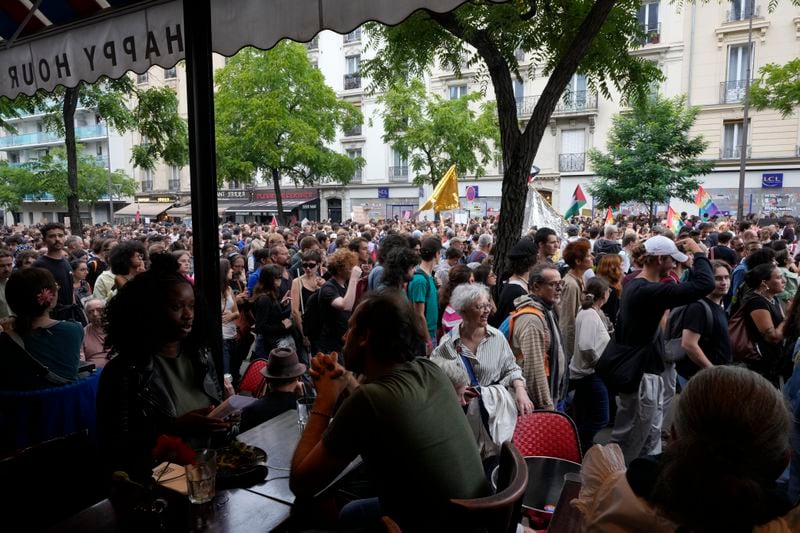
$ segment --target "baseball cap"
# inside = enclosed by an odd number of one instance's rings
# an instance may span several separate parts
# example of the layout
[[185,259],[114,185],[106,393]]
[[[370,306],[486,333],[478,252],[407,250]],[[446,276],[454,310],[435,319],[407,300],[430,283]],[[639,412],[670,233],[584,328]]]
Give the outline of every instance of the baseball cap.
[[667,237],[661,235],[657,235],[645,241],[645,249],[648,254],[660,256],[669,255],[676,261],[682,263],[688,260],[688,256],[679,251],[675,243]]

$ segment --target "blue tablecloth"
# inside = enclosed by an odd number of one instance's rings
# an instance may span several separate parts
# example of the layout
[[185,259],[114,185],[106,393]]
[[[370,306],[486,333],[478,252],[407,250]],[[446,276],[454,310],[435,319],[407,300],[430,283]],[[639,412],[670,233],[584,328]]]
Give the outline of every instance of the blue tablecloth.
[[99,370],[68,385],[34,391],[0,391],[0,451],[10,451],[87,428],[91,442],[96,443],[96,397],[101,370]]

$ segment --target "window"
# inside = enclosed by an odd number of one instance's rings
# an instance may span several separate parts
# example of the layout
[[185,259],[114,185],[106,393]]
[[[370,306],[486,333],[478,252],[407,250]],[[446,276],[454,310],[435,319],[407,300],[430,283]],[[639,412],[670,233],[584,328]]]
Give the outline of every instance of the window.
[[641,30],[646,36],[646,43],[654,44],[659,42],[660,27],[659,24],[659,2],[644,2],[640,7],[637,13],[637,17]]
[[164,79],[175,79],[177,76],[177,71],[176,67],[171,67],[173,68],[164,69]]
[[734,103],[743,101],[746,86],[750,73],[748,70],[752,65],[752,47],[748,48],[747,44],[729,45],[728,54],[727,71],[726,80],[723,84],[721,99],[721,103]]
[[96,153],[97,157],[102,157],[103,155],[103,146],[100,144],[99,143],[96,147]]
[[360,55],[353,55],[349,56],[346,56],[345,61],[346,59],[346,73],[350,74],[354,74],[359,73],[360,69]]
[[142,171],[142,177],[141,188],[143,192],[149,192],[153,190],[153,178],[152,171],[146,169]]
[[137,76],[137,84],[144,84],[148,83],[149,79],[149,73],[147,72],[143,72],[145,73],[139,74]]
[[454,100],[460,98],[466,95],[468,86],[465,84],[460,85],[454,85],[449,87],[449,99]]
[[755,10],[753,9],[755,2],[750,0],[732,0],[730,3],[730,7],[728,13],[727,21],[731,22],[749,19],[751,14],[758,15],[757,5]]
[[399,181],[403,182],[407,181],[409,168],[407,160],[401,153],[396,150],[392,149],[392,165],[389,169],[389,175],[390,181]]
[[318,50],[319,46],[319,36],[315,36],[312,40],[306,43],[306,46],[308,50]]
[[[724,123],[723,145],[720,156],[721,159],[738,159],[741,155],[741,149],[742,137],[744,133],[742,119],[735,121],[729,121]],[[746,146],[747,157],[749,157],[750,147],[748,143]]]
[[562,103],[561,110],[566,112],[584,110],[587,105],[587,88],[586,77],[581,74],[574,74],[569,83],[562,98]]
[[559,168],[560,172],[572,172],[583,171],[585,168],[585,132],[582,128],[575,130],[562,130],[561,148],[561,152],[559,156]]
[[9,163],[19,163],[20,159],[18,153],[14,152],[10,152],[9,151],[8,156]]
[[171,177],[169,181],[169,190],[175,191],[180,189],[180,171],[179,167],[175,166],[171,166]]
[[518,115],[522,114],[523,109],[524,97],[524,84],[520,81],[515,79],[513,82],[514,92]]
[[[362,149],[349,149],[345,152],[349,158],[353,159],[362,158]],[[352,178],[352,182],[359,182],[362,178],[362,168],[356,169]]]
[[349,33],[344,36],[344,42],[347,43],[356,42],[361,40],[361,28],[356,28],[355,30]]

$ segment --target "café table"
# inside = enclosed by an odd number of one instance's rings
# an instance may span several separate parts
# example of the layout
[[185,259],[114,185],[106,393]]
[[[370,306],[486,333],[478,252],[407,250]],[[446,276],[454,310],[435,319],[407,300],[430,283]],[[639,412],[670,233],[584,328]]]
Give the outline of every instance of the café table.
[[571,505],[571,501],[579,496],[581,486],[581,482],[577,479],[571,479],[569,475],[565,481],[560,496],[551,520],[547,528],[548,533],[570,533],[584,530],[584,521],[583,514],[575,507]]
[[[246,489],[230,489],[219,492],[213,501],[202,505],[187,504],[186,528],[174,529],[172,531],[184,531],[218,533],[249,533],[255,531],[271,531],[278,528],[288,520],[291,510],[290,506]],[[46,530],[50,533],[116,533],[139,532],[139,528],[115,508],[109,500],[105,499]]]
[[[522,503],[522,508],[541,513],[553,513],[560,496],[566,475],[579,473],[581,468],[580,464],[560,458],[537,456],[529,456],[524,458],[528,469],[528,484]],[[492,482],[495,483],[497,472],[497,467],[492,474]]]

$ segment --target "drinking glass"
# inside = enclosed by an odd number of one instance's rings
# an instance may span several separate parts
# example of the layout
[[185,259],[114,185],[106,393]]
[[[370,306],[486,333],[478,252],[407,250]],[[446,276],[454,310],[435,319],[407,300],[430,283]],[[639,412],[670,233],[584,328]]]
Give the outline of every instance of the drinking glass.
[[297,408],[298,424],[300,427],[301,434],[303,432],[313,406],[314,402],[314,398],[306,397],[302,397],[297,400]]
[[215,482],[217,466],[216,461],[216,451],[208,449],[203,449],[198,452],[194,464],[188,465],[186,467],[187,484],[189,500],[193,503],[198,504],[206,503],[212,500],[215,495]]

